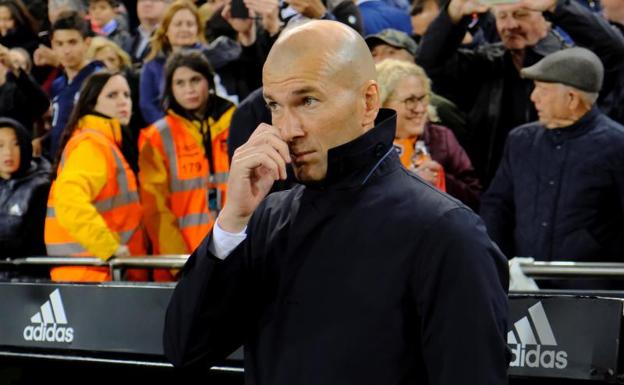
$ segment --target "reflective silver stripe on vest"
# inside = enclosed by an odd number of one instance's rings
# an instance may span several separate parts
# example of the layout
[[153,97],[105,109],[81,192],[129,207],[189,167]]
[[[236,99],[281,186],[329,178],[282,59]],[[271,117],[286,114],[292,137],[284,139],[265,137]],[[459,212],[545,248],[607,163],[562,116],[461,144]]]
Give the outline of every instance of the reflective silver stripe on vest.
[[[68,242],[70,243],[50,244],[46,244],[47,255],[61,255],[66,256],[74,254],[84,253],[88,251],[80,244],[76,242]],[[118,233],[117,234],[119,235],[121,244],[127,244],[135,232],[135,230],[130,230]]]
[[71,242],[67,243],[51,244],[46,244],[47,254],[50,255],[57,255],[66,256],[74,254],[84,253],[88,251],[80,244],[76,242]]
[[210,177],[210,182],[219,184],[224,183],[226,183],[229,175],[229,173],[225,172],[218,172],[220,173],[216,173]]
[[160,133],[164,149],[168,159],[170,175],[170,188],[171,192],[180,192],[198,189],[206,189],[208,185],[208,176],[189,179],[179,179],[178,172],[177,158],[174,143],[171,132],[171,129],[165,116],[154,124]]
[[115,208],[129,204],[139,202],[139,196],[135,191],[129,192],[121,193],[109,198],[95,202],[94,205],[99,213],[109,211]]
[[191,214],[181,217],[177,218],[179,228],[183,229],[182,228],[194,226],[206,224],[209,224],[211,220],[209,213],[200,213],[198,214]]
[[[100,214],[125,205],[139,202],[138,192],[129,190],[129,175],[126,174],[122,158],[120,157],[116,148],[112,148],[113,155],[116,165],[116,180],[119,187],[117,194],[109,198],[97,201],[93,203],[97,210]],[[70,255],[88,252],[80,243],[74,242],[67,243],[46,244],[47,254],[54,255]],[[138,228],[138,227],[131,230],[117,232],[121,244],[127,244]],[[54,207],[47,207],[46,218],[55,218],[56,216]],[[92,130],[84,130],[83,132],[91,132],[104,137],[102,133]],[[64,161],[65,155],[63,153],[62,162]]]
[[119,232],[117,233],[120,239],[120,243],[123,244],[127,244],[130,240],[138,228],[138,226],[136,229]]

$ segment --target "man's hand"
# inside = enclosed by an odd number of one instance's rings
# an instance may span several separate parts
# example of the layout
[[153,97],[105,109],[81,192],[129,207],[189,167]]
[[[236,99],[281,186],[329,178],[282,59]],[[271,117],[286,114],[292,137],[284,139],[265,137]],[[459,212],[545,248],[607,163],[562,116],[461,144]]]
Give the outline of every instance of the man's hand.
[[34,157],[41,157],[43,151],[42,138],[36,138],[32,140],[33,156]]
[[477,13],[483,13],[489,11],[489,6],[481,3],[477,0],[451,0],[448,6],[448,14],[453,24],[457,24],[465,17]]
[[45,66],[47,65],[55,67],[60,67],[60,61],[52,49],[48,47],[43,45],[39,45],[39,47],[35,51],[33,57],[34,64],[37,66]]
[[132,256],[131,255],[128,246],[124,245],[119,245],[113,255],[113,257],[123,258]]
[[226,203],[218,218],[218,225],[227,232],[236,233],[240,232],[244,229],[253,213],[268,193],[276,180],[285,180],[287,176],[286,166],[291,160],[288,145],[282,138],[278,129],[270,125],[262,123],[255,130],[248,141],[234,152],[229,173]]
[[231,0],[230,0],[225,3],[221,15],[231,26],[238,34],[238,41],[244,46],[250,46],[256,41],[256,28],[254,22],[254,15],[252,11],[249,12],[249,18],[234,18],[231,14]]
[[279,17],[279,4],[278,0],[243,0],[248,9],[255,14],[260,16],[263,28],[272,36],[279,32],[281,25]]
[[420,177],[429,183],[435,186],[437,183],[439,175],[443,168],[439,163],[433,160],[427,160],[420,165],[416,168],[414,170]]
[[10,50],[6,47],[4,45],[0,44],[0,64],[7,68],[7,69],[11,70],[13,67],[12,61],[10,55]]
[[313,19],[320,19],[327,11],[325,6],[321,0],[285,0],[291,7],[304,16]]

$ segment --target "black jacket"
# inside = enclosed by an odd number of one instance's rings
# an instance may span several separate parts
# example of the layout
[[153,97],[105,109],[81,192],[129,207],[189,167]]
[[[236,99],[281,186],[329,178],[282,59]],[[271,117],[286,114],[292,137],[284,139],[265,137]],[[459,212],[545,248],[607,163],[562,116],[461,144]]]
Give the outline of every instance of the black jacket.
[[[420,43],[417,61],[433,80],[434,91],[449,98],[468,114],[468,128],[471,135],[470,143],[466,149],[486,187],[496,171],[508,132],[519,125],[536,120],[537,115],[529,97],[533,87],[532,81],[521,79],[508,52],[501,43],[482,46],[474,50],[458,49],[465,34],[469,18],[454,26],[450,20],[444,9],[430,26]],[[603,19],[572,0],[560,0],[554,13],[545,12],[545,17],[566,31],[578,45],[591,49],[601,58],[605,67],[605,79],[600,100],[606,111],[618,114],[617,108],[621,108],[622,99],[613,93],[620,93],[624,69],[624,38]],[[524,67],[534,64],[546,55],[564,47],[563,42],[552,33],[533,47],[526,50]]]
[[41,88],[32,77],[23,71],[20,71],[20,75],[16,77],[12,72],[8,72],[6,83],[0,87],[0,116],[13,118],[22,124],[32,135],[33,125],[34,121],[42,117],[48,109],[50,105],[49,97]]
[[47,254],[44,242],[44,226],[48,193],[50,186],[50,165],[43,157],[32,161],[29,169],[22,175],[6,180],[0,178],[0,257],[42,256]]
[[317,186],[302,186],[270,195],[255,212],[247,230],[247,239],[222,262],[208,252],[209,236],[188,261],[170,303],[165,321],[164,344],[166,356],[177,367],[215,363],[244,343],[246,383],[255,385],[412,384],[506,384],[507,266],[503,256],[486,235],[481,219],[460,203],[433,188],[403,168],[393,148],[395,113],[383,109],[376,127],[360,137],[330,151],[327,178]]
[[624,251],[624,127],[605,116],[595,107],[573,125],[566,128],[547,130],[538,122],[519,127],[510,133],[500,167],[489,189],[482,198],[481,213],[491,236],[509,256],[533,257],[538,260],[554,261],[565,260],[592,262],[602,261],[621,262]]

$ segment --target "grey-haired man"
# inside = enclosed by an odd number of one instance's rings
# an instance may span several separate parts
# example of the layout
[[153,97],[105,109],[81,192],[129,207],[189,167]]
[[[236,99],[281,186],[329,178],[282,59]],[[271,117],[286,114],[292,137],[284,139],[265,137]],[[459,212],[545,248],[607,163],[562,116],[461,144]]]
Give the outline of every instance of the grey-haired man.
[[535,88],[530,96],[539,114],[539,121],[520,126],[509,133],[501,163],[489,189],[482,198],[481,213],[490,234],[508,256],[524,256],[549,261],[558,260],[589,261],[621,261],[624,242],[624,127],[603,114],[595,104],[603,82],[604,70],[600,58],[585,48],[570,48],[547,56],[536,64],[521,71],[522,77],[535,81]]

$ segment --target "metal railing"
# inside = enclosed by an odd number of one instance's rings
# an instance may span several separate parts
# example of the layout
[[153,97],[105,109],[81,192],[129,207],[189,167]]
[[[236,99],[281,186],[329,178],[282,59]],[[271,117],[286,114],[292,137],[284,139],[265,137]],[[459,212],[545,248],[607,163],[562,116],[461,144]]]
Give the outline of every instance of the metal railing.
[[[97,258],[83,257],[29,257],[4,260],[0,260],[0,265],[11,265],[18,268],[22,266],[85,266],[108,267],[114,280],[121,280],[124,269],[133,268],[156,269],[182,269],[189,255],[153,255],[122,258],[112,258],[106,261]],[[594,278],[624,279],[624,263],[586,262],[567,262],[563,261],[551,262],[534,261],[520,263],[521,269],[527,276],[538,279]]]
[[567,262],[563,261],[551,262],[533,261],[535,262],[521,262],[520,266],[525,275],[538,279],[554,279],[583,278],[592,279],[599,278],[624,279],[624,263],[592,262]]
[[79,266],[108,267],[111,273],[112,278],[115,282],[122,280],[124,270],[131,268],[154,269],[181,269],[188,259],[188,255],[152,255],[150,256],[142,256],[118,258],[114,257],[106,261],[93,257],[32,257],[9,259],[0,261],[0,266],[12,266],[18,269],[21,267],[32,266],[47,266],[51,267],[64,266]]

